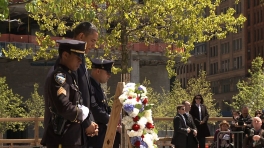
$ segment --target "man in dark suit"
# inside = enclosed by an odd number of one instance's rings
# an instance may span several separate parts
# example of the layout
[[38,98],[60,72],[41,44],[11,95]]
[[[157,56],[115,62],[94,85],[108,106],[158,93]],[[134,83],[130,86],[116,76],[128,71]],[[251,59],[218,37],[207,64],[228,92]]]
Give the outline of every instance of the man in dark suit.
[[[91,103],[91,108],[90,108],[94,116],[95,121],[98,125],[99,127],[99,131],[98,136],[91,137],[90,136],[88,145],[89,147],[98,148],[102,148],[105,136],[107,129],[107,125],[110,117],[110,113],[111,111],[107,101],[106,95],[104,91],[101,86],[101,83],[106,83],[109,79],[111,76],[111,70],[114,63],[113,61],[104,59],[100,59],[96,58],[91,60],[92,64],[92,68],[91,73],[90,80],[95,92],[95,101]],[[118,140],[117,136],[116,139]]]
[[[81,92],[81,96],[83,99],[83,103],[86,107],[90,108],[90,104],[91,100],[94,100],[94,92],[92,87],[90,83],[89,74],[87,71],[86,66],[85,58],[82,58],[82,62],[80,66],[76,72],[74,72],[76,76],[76,83],[78,84],[80,92]],[[74,30],[74,39],[86,42],[85,53],[86,54],[88,54],[89,50],[95,48],[95,44],[98,38],[98,31],[96,27],[92,24],[88,22],[83,22],[76,26]],[[82,126],[84,130],[84,134],[88,136],[94,136],[98,134],[98,126],[94,121],[93,116],[90,112],[87,118],[83,123],[82,121]],[[49,70],[48,75],[53,72],[55,68],[59,66],[60,57],[58,57],[54,66]],[[47,118],[44,118],[44,130],[45,132],[45,125],[46,125],[51,121]],[[50,116],[50,113],[49,109],[45,109],[44,117],[46,116]],[[44,98],[46,98],[48,93],[49,92],[44,92]],[[86,144],[88,139],[85,139]]]
[[183,101],[182,104],[183,105],[185,106],[185,112],[184,116],[186,119],[187,126],[192,130],[190,131],[192,132],[188,133],[187,146],[189,148],[197,148],[198,146],[198,140],[196,136],[197,136],[197,129],[195,125],[191,114],[189,114],[190,109],[191,107],[190,103],[187,101]]
[[65,148],[80,148],[84,145],[84,141],[86,137],[83,133],[83,129],[81,123],[87,118],[89,113],[89,109],[81,103],[83,102],[76,82],[76,77],[74,73],[79,67],[82,61],[85,50],[86,43],[81,41],[73,40],[59,40],[58,43],[60,43],[59,48],[59,56],[60,58],[59,63],[55,70],[49,74],[46,80],[45,87],[45,92],[47,92],[45,99],[45,110],[49,110],[49,114],[45,114],[44,120],[46,121],[44,126],[45,128],[44,134],[41,143],[43,145],[48,147],[46,148],[56,148],[60,147]]
[[175,146],[175,148],[187,148],[187,139],[188,135],[191,131],[191,130],[187,125],[187,124],[186,120],[184,116],[185,112],[185,108],[184,105],[180,105],[176,107],[177,111],[177,115],[174,118],[173,122],[174,132],[173,137],[171,143],[171,144]]

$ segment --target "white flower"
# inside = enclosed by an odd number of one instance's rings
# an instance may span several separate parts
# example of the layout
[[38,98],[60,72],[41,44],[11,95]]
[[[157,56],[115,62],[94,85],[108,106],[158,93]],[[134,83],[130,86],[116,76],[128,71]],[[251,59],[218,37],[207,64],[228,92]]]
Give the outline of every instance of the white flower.
[[128,91],[133,91],[134,93],[135,87],[136,84],[134,83],[128,83],[124,86],[123,91],[123,93],[130,92]]
[[122,120],[122,122],[125,126],[125,129],[132,129],[132,127],[134,123],[133,118],[129,116],[125,116]]
[[137,120],[137,124],[140,125],[140,129],[144,129],[147,122],[147,119],[145,117],[141,117],[139,120],[138,122]]
[[139,109],[135,108],[132,110],[134,111],[130,113],[129,116],[134,117],[136,117],[138,115],[139,111]]
[[[147,91],[146,87],[142,85],[138,86],[134,83],[127,83],[124,88],[123,91],[122,95],[119,96],[119,99],[123,106],[125,106],[126,104],[127,109],[132,109],[132,105],[134,106],[133,111],[129,110],[128,116],[126,116],[122,119],[122,123],[125,125],[125,129],[127,129],[127,133],[129,137],[142,136],[143,132],[143,130],[145,134],[143,140],[148,146],[148,148],[157,148],[157,147],[154,143],[155,140],[158,140],[158,136],[154,131],[153,129],[148,129],[147,130],[146,125],[149,121],[149,123],[153,124],[152,113],[151,109],[145,110],[143,116],[136,122],[132,121],[134,117],[138,116],[139,112],[140,111],[143,104],[142,103],[147,97]],[[134,124],[138,124],[140,126],[139,127],[138,131],[134,131],[132,128]],[[141,101],[137,102],[137,97],[140,96]],[[138,92],[139,89],[141,94],[138,94],[134,92]]]
[[145,112],[144,116],[147,118],[148,117],[152,117],[152,112],[149,108],[149,110],[145,110]]
[[153,144],[153,140],[152,142],[153,139],[151,134],[145,134],[143,139],[144,143],[145,141],[148,146],[148,148],[153,147],[154,147]]
[[143,130],[141,130],[139,129],[138,131],[130,130],[131,131],[127,130],[127,133],[129,137],[140,136],[143,134]]
[[127,100],[127,96],[124,94],[123,94],[119,96],[119,99],[121,103],[122,105],[125,100],[126,98]]
[[127,99],[124,103],[123,101],[123,106],[127,104],[131,104],[134,105],[138,103],[136,100],[137,99]]

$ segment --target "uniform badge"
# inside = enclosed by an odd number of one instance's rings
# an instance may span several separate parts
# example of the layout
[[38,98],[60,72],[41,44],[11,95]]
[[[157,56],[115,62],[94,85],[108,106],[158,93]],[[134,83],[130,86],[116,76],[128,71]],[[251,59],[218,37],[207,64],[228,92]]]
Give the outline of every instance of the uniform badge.
[[64,94],[66,97],[66,90],[62,87],[60,87],[57,91],[57,96],[62,95],[60,94]]
[[55,76],[55,80],[59,85],[63,85],[65,83],[66,79],[66,74],[62,73],[57,73]]

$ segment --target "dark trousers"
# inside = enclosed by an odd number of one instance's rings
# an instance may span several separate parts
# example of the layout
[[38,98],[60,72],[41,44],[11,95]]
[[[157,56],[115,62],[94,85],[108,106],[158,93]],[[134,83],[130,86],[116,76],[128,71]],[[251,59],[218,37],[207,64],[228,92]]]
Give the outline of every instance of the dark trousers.
[[115,140],[114,141],[113,148],[119,148],[119,147],[121,143],[121,134],[118,132],[116,132]]
[[197,137],[197,138],[199,142],[199,148],[205,148],[205,137]]

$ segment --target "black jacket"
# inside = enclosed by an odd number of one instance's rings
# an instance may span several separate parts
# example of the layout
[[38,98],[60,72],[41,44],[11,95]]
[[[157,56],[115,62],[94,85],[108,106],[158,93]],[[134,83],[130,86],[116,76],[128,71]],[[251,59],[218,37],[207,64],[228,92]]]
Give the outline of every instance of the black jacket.
[[197,148],[198,145],[197,144],[199,143],[197,137],[193,135],[194,130],[198,131],[197,130],[197,129],[195,125],[191,114],[187,113],[189,114],[184,114],[184,118],[185,116],[187,126],[192,130],[190,131],[192,132],[188,133],[187,143],[187,147],[193,148]]
[[[76,107],[77,101],[80,102],[79,99],[80,99],[77,84],[73,82],[76,79],[73,73],[63,65],[59,65],[54,71],[50,72],[46,79],[45,86],[45,104],[44,127],[44,134],[42,138],[41,144],[49,146],[57,146],[60,144],[69,146],[84,145],[85,136],[83,133],[82,125],[80,124],[82,120],[82,111]],[[62,135],[55,134],[53,125],[51,121],[52,117],[49,107],[52,107],[52,110],[62,117],[67,120],[66,125],[61,127],[65,129]],[[63,79],[57,79],[60,78],[65,78],[65,82]]]
[[184,121],[183,117],[179,114],[177,114],[174,118],[173,122],[174,132],[172,139],[171,144],[175,145],[176,148],[178,147],[183,148],[187,148],[187,139],[188,135],[187,130],[187,126]]
[[89,136],[89,141],[88,146],[92,146],[97,148],[101,148],[103,145],[104,140],[107,129],[107,125],[109,120],[109,116],[110,112],[109,107],[107,103],[106,97],[99,83],[91,77],[90,76],[90,81],[94,89],[95,95],[95,100],[96,101],[92,100],[91,105],[91,110],[93,114],[95,121],[99,126],[99,131],[98,136],[90,137]]
[[[94,96],[94,92],[93,88],[90,83],[89,74],[87,70],[86,71],[85,60],[83,59],[82,63],[79,68],[75,74],[77,80],[77,84],[83,100],[83,105],[84,105],[90,109],[90,104],[91,100],[95,100]],[[89,115],[82,123],[82,126],[84,130],[90,126],[92,121],[94,121],[93,115],[92,114],[90,110]],[[58,57],[56,61],[54,66],[51,67],[48,73],[48,75],[47,77],[57,68],[59,64],[60,58]],[[50,119],[46,118],[44,118],[44,131],[45,129],[45,125],[49,125],[48,124],[50,121]],[[45,109],[44,117],[49,115],[50,113],[49,108]],[[46,103],[47,94],[46,89],[44,93],[45,103]],[[85,138],[84,143],[87,143],[87,138]]]

